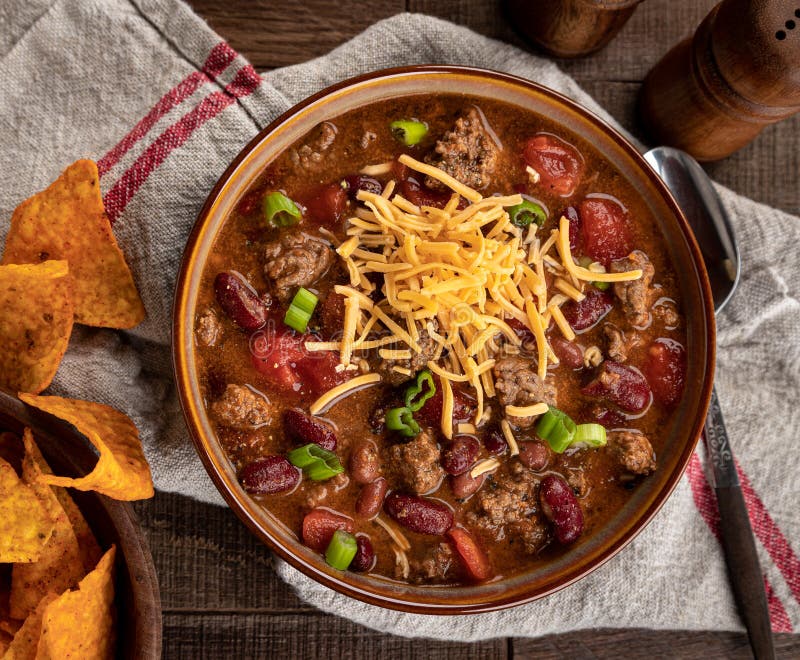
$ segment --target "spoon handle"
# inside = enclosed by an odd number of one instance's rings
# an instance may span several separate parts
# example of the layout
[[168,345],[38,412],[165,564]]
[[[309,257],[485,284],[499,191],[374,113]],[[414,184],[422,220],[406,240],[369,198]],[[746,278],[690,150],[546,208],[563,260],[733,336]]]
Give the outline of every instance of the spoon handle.
[[720,513],[720,533],[735,600],[748,633],[755,656],[758,660],[776,658],[775,654],[763,578],[748,513],[741,489],[733,455],[729,442],[716,391],[712,389],[712,396],[705,427],[705,442],[712,471],[714,486]]

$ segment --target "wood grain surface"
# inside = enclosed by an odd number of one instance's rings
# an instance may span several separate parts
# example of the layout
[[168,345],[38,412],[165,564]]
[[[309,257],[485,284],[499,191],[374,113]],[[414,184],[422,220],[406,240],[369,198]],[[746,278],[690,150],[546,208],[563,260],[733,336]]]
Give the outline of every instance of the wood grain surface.
[[[500,639],[474,644],[414,640],[377,633],[340,618],[321,613],[301,602],[274,574],[271,555],[227,509],[204,505],[180,496],[159,494],[152,500],[136,506],[149,539],[159,575],[164,611],[164,658],[365,658],[564,658],[751,658],[744,633],[631,630],[595,630],[553,635],[537,639]],[[242,0],[189,0],[194,9],[260,71],[296,63],[322,55],[380,19],[405,11],[428,13],[459,23],[486,35],[519,45],[524,45],[505,20],[499,0],[314,0],[281,2]],[[645,0],[609,47],[586,59],[558,61],[561,67],[571,75],[635,136],[642,137],[635,113],[637,92],[647,71],[677,40],[691,33],[716,0]],[[800,214],[800,116],[767,128],[755,142],[732,157],[706,167],[715,179],[743,195]],[[780,658],[800,657],[800,635],[777,635],[776,645]]]

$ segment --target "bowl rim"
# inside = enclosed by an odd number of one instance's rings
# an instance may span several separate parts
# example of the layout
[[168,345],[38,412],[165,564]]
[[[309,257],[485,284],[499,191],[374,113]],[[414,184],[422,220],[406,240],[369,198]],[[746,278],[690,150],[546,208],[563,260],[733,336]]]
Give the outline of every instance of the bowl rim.
[[[73,498],[93,498],[113,524],[117,545],[117,564],[124,562],[127,580],[130,584],[130,611],[117,611],[117,636],[115,657],[155,660],[161,657],[163,619],[158,578],[148,540],[131,503],[110,498],[95,491],[73,491]],[[0,421],[7,425],[9,420],[21,427],[31,428],[43,454],[54,465],[54,458],[65,465],[72,474],[78,476],[94,462],[94,452],[87,438],[65,421],[50,414],[27,405],[17,398],[4,391],[0,391]],[[119,620],[135,614],[136,625],[133,631],[133,638],[124,640],[127,644],[123,648],[119,628]],[[97,530],[92,523],[92,515],[85,515],[93,532],[97,536]],[[122,594],[115,593],[115,601],[118,605]],[[119,573],[114,581],[119,584]]]
[[[185,422],[194,446],[211,480],[235,514],[255,535],[288,564],[328,588],[370,604],[410,613],[446,615],[487,612],[518,606],[549,595],[574,583],[602,566],[632,541],[651,521],[671,495],[686,470],[702,431],[712,392],[716,348],[715,337],[716,331],[711,289],[701,252],[688,222],[669,190],[633,144],[605,121],[583,106],[562,94],[535,82],[503,72],[475,67],[444,65],[413,65],[382,69],[348,78],[318,91],[293,106],[257,133],[237,155],[212,188],[188,236],[176,282],[172,313],[172,357],[175,382]],[[672,471],[660,492],[614,542],[603,546],[579,571],[566,571],[545,588],[536,589],[522,585],[511,592],[501,591],[479,602],[451,604],[421,602],[394,595],[377,585],[370,589],[363,589],[348,582],[344,571],[341,578],[324,572],[284,547],[276,536],[254,519],[237,495],[228,488],[206,445],[209,439],[204,436],[193,414],[193,402],[187,386],[190,367],[187,363],[184,336],[185,316],[182,312],[189,299],[188,277],[192,267],[192,255],[203,233],[210,211],[231,176],[256,147],[285,122],[316,102],[347,89],[380,79],[430,73],[473,76],[489,82],[517,85],[539,94],[579,115],[596,130],[603,133],[629,156],[661,196],[680,228],[693,262],[704,315],[706,358],[698,408],[685,444]]]

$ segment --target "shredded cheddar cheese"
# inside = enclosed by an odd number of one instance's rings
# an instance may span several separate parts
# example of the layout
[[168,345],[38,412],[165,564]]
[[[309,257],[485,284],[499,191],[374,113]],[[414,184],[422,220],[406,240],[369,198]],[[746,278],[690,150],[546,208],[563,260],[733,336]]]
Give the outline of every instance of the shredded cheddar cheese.
[[514,456],[519,454],[519,448],[509,422],[504,418],[501,422],[501,429],[506,440],[509,446],[510,455]]
[[[476,427],[485,421],[488,400],[496,395],[492,369],[502,354],[519,353],[522,343],[510,321],[523,325],[533,336],[538,359],[537,374],[543,382],[548,376],[548,365],[559,363],[546,334],[551,319],[567,341],[576,337],[560,308],[565,302],[584,300],[584,282],[617,282],[639,279],[641,271],[607,273],[599,262],[584,268],[576,264],[569,249],[569,222],[564,216],[546,238],[537,236],[538,227],[521,228],[512,224],[507,209],[522,202],[521,195],[485,197],[439,169],[403,154],[398,161],[418,173],[434,178],[453,192],[444,209],[417,205],[396,192],[394,180],[387,184],[381,194],[360,190],[356,197],[363,205],[348,219],[345,240],[330,238],[349,275],[349,285],[336,285],[333,290],[345,297],[342,336],[338,341],[308,341],[305,345],[309,351],[339,351],[339,370],[360,370],[362,352],[377,349],[382,359],[408,361],[425,352],[428,368],[440,378],[443,401],[441,427],[446,438],[453,438],[454,382],[474,389],[476,412],[471,425],[458,425],[457,430]],[[315,415],[340,397],[381,380],[376,372],[358,376],[322,396],[310,409]],[[529,406],[507,406],[504,413],[511,418],[543,414],[546,404]],[[392,171],[391,162],[363,168],[362,173],[385,174]],[[514,456],[519,450],[507,421],[503,420],[503,432]],[[412,370],[398,363],[390,367],[394,372],[413,377]],[[370,278],[379,272],[379,290]],[[469,203],[459,210],[461,200]]]
[[500,466],[500,462],[494,457],[486,459],[480,461],[474,465],[470,472],[470,476],[474,479],[483,474],[495,470]]

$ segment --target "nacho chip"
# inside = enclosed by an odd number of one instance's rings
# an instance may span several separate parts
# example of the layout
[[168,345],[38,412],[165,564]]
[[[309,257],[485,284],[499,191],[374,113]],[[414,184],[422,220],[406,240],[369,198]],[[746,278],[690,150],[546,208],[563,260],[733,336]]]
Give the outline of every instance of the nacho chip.
[[49,593],[59,594],[76,585],[85,573],[77,538],[67,515],[52,487],[40,480],[45,473],[41,467],[47,465],[35,444],[30,429],[25,429],[23,440],[26,452],[23,461],[23,480],[36,494],[54,523],[54,529],[37,562],[28,564],[15,564],[12,569],[11,595],[9,604],[11,617],[23,620],[34,610],[41,599]]
[[52,485],[70,487],[80,490],[93,490],[115,499],[128,501],[149,498],[154,494],[150,469],[143,452],[137,429],[127,416],[111,407],[97,403],[50,396],[39,396],[20,394],[19,398],[26,403],[71,423],[93,443],[100,455],[97,463],[89,475],[76,479],[42,474],[42,481]]
[[130,271],[113,235],[102,201],[96,164],[90,160],[79,160],[68,167],[51,186],[20,204],[13,214],[1,264],[34,264],[50,259],[66,259],[75,282],[75,321],[87,325],[115,328],[131,328],[143,320],[145,312]]
[[67,261],[46,261],[37,265],[12,265],[0,266],[0,363],[0,387],[13,392],[20,391],[38,393],[50,384],[66,351],[73,325],[72,287]]
[[101,559],[96,568],[79,583],[78,590],[64,593],[45,607],[37,657],[46,660],[111,658],[114,647],[113,614],[114,586],[113,581],[115,550],[113,545]]
[[0,563],[29,562],[37,561],[53,531],[54,525],[47,512],[32,489],[20,480],[12,466],[0,458]]
[[35,660],[41,635],[43,618],[44,613],[49,605],[59,597],[54,593],[48,593],[38,602],[32,612],[28,615],[23,624],[14,636],[2,660]]

